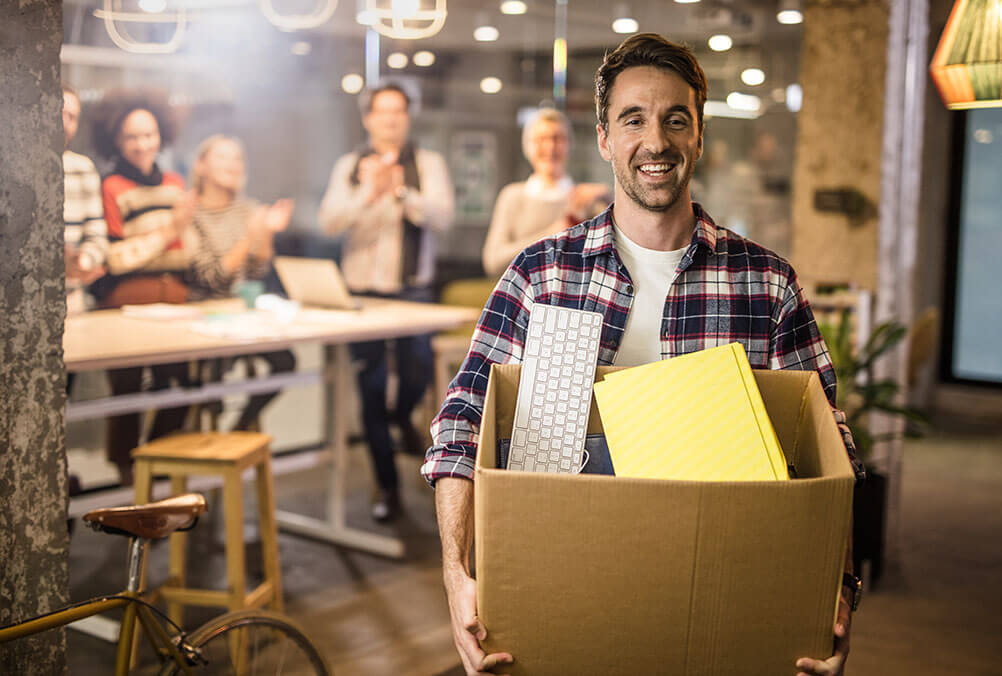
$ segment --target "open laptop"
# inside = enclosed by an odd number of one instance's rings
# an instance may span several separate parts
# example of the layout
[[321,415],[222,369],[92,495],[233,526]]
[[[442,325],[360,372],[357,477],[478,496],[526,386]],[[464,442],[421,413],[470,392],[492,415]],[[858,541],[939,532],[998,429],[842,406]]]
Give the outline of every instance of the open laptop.
[[351,296],[336,263],[329,259],[306,258],[279,256],[274,259],[275,269],[290,299],[297,301],[304,306],[356,310],[361,308],[361,304]]

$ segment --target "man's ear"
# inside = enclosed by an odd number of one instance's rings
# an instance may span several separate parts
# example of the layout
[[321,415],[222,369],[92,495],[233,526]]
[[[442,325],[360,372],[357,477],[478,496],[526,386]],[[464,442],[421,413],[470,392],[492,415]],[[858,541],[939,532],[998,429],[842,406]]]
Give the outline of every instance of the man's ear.
[[608,136],[605,127],[600,123],[596,125],[597,139],[598,147],[600,154],[605,161],[611,161],[612,155],[609,145]]
[[701,126],[699,134],[696,156],[696,160],[698,160],[702,157],[703,151],[703,127]]

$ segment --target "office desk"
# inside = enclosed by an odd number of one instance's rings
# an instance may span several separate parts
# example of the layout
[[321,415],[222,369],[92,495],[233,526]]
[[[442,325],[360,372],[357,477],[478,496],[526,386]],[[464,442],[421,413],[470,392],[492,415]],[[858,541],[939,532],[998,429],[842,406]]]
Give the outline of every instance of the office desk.
[[[320,373],[291,373],[234,383],[210,383],[199,387],[124,395],[92,401],[70,402],[67,407],[67,421],[87,419],[214,400],[229,393],[273,391],[292,385],[321,382],[324,386],[324,436],[333,457],[326,519],[315,519],[281,510],[278,515],[279,526],[289,531],[389,557],[400,557],[404,554],[402,541],[348,526],[345,521],[346,483],[343,468],[347,467],[347,452],[345,398],[335,395],[355,386],[350,376],[349,343],[430,333],[459,326],[476,319],[479,312],[468,308],[363,298],[361,311],[305,310],[283,323],[261,315],[259,324],[247,316],[162,321],[128,316],[120,310],[108,310],[67,317],[64,338],[64,358],[68,372],[108,369],[244,355],[286,349],[299,344],[318,344],[324,347],[324,367]],[[208,313],[237,312],[243,307],[241,301],[215,301],[185,306]],[[226,321],[255,323],[256,329],[242,334],[227,327]]]

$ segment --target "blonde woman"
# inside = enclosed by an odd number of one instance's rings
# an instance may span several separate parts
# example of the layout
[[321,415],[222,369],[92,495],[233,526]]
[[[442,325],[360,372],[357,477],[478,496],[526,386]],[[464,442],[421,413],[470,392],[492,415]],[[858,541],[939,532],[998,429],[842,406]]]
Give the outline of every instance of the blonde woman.
[[[235,138],[223,135],[214,135],[202,142],[197,151],[190,180],[196,203],[193,226],[198,236],[198,246],[191,254],[192,296],[203,298],[229,297],[241,283],[259,281],[268,273],[273,255],[273,235],[287,228],[294,206],[292,199],[281,199],[271,205],[263,205],[242,195],[246,177],[245,153],[242,144]],[[248,430],[257,420],[262,410],[278,393],[272,392],[252,396],[233,429]],[[291,371],[295,366],[295,358],[289,350],[252,355],[267,362],[272,373]]]
[[497,199],[482,256],[483,267],[489,276],[499,276],[517,255],[530,244],[594,216],[607,206],[611,198],[609,189],[603,184],[585,183],[575,185],[565,171],[570,147],[570,126],[566,116],[554,108],[542,108],[524,125],[522,141],[523,151],[534,171],[526,181],[509,184],[503,188]]

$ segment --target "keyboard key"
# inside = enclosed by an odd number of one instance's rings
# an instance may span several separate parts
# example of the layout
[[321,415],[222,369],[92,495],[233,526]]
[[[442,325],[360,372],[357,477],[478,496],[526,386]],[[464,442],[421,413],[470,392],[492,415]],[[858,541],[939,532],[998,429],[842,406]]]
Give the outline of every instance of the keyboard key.
[[557,324],[557,328],[562,330],[567,328],[568,322],[568,313],[565,309],[558,312]]

